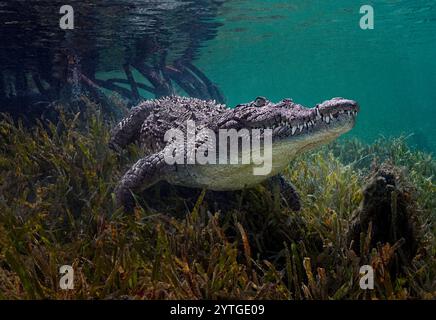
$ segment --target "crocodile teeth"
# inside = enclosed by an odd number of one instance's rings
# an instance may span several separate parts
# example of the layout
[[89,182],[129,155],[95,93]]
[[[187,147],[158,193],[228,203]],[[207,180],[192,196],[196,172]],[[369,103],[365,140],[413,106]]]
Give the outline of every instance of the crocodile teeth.
[[330,122],[330,117],[328,116],[326,116],[325,121],[328,125]]
[[299,125],[298,128],[300,132],[303,130],[303,125]]
[[292,135],[294,135],[297,129],[296,127],[292,127]]

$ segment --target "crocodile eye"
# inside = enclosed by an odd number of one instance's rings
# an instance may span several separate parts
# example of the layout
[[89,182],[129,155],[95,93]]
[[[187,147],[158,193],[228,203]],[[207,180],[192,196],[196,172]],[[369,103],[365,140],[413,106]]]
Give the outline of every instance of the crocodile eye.
[[265,106],[267,102],[266,98],[262,97],[257,97],[254,102],[254,105],[257,107],[261,107]]

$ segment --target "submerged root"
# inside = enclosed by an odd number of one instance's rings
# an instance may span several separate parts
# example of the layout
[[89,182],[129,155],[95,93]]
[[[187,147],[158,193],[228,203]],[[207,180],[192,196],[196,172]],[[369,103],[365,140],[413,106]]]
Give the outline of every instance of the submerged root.
[[359,208],[354,212],[348,232],[347,237],[348,241],[355,252],[363,255],[371,249],[388,243],[392,246],[398,247],[393,267],[399,271],[401,266],[410,264],[417,251],[420,241],[420,232],[417,221],[417,212],[418,208],[415,199],[413,188],[406,182],[402,171],[398,168],[390,164],[383,164],[372,172],[367,179],[367,183],[363,190],[363,200]]

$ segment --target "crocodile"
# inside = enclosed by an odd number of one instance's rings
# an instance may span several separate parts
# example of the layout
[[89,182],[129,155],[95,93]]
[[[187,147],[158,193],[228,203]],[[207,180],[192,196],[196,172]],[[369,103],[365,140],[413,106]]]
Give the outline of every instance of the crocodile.
[[[217,191],[241,190],[265,182],[272,188],[279,188],[283,199],[293,210],[298,211],[301,207],[299,197],[294,187],[282,174],[292,159],[306,151],[327,143],[352,129],[359,111],[357,102],[342,98],[334,98],[321,103],[312,108],[308,108],[296,103],[291,99],[284,99],[276,104],[261,96],[248,103],[239,104],[233,108],[215,102],[179,96],[171,96],[163,98],[145,101],[130,110],[129,114],[112,129],[109,145],[112,149],[119,152],[131,143],[139,143],[144,154],[121,178],[115,189],[116,200],[118,205],[130,211],[134,206],[134,194],[144,191],[160,181],[165,181],[173,185]],[[186,140],[181,142],[169,139],[166,135],[172,128],[187,133],[189,120],[195,122],[195,133],[201,132],[204,127],[218,134],[219,129],[233,130],[247,129],[250,133],[271,131],[271,157],[272,163],[270,173],[263,175],[253,174],[254,163],[220,164],[201,164],[196,161],[189,163],[168,163],[165,158],[168,153],[173,153],[179,143],[186,145]],[[194,148],[198,151],[200,146],[219,143],[201,136],[195,138]],[[247,151],[238,145],[238,156]],[[188,156],[185,150],[184,159]]]

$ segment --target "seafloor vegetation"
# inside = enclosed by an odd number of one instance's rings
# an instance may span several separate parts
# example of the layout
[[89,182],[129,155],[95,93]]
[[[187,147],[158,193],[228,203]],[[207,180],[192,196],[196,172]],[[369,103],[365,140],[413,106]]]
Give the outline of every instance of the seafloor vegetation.
[[[139,199],[134,215],[125,215],[115,208],[112,191],[118,178],[131,162],[139,156],[139,149],[134,145],[122,155],[117,155],[107,148],[110,124],[90,105],[87,113],[75,116],[62,115],[62,120],[56,124],[41,123],[30,129],[4,115],[0,124],[0,299],[7,299],[96,299],[117,298],[148,299],[215,299],[220,298],[255,299],[436,299],[435,221],[436,195],[436,162],[430,155],[408,148],[406,137],[394,139],[381,139],[370,145],[353,140],[337,142],[301,157],[291,163],[287,175],[297,188],[302,198],[303,210],[297,214],[288,209],[275,194],[263,186],[230,195],[226,201],[218,201],[226,194],[212,194],[208,192],[186,193],[163,186],[154,188],[144,195],[149,201]],[[389,211],[393,218],[380,227],[375,217],[367,226],[361,221],[358,247],[352,226],[356,216],[372,210],[380,216]],[[379,192],[380,170],[390,167],[397,184],[392,190],[387,207],[383,191]],[[375,269],[375,289],[366,291],[359,288],[359,267],[370,263]],[[59,266],[70,264],[75,268],[74,290],[60,290],[59,285]],[[402,235],[403,230],[395,225],[403,215],[412,226],[410,235]],[[399,240],[394,243],[384,242],[381,230]],[[400,254],[403,247],[411,247],[410,240],[414,246],[404,254]]]

